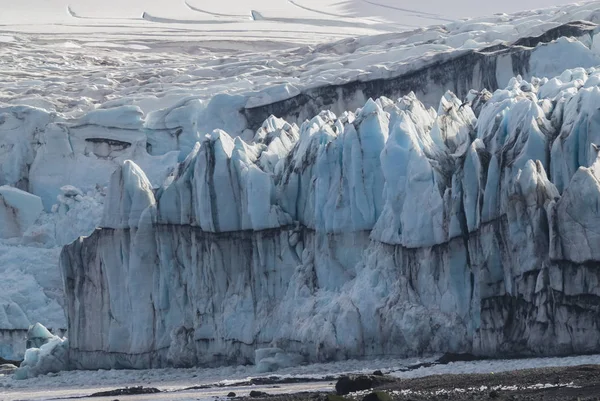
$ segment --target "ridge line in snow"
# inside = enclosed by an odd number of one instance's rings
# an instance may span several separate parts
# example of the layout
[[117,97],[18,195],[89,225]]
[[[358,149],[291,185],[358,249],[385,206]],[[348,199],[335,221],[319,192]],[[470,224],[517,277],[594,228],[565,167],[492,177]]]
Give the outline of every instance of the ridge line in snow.
[[184,5],[189,9],[193,11],[210,15],[218,17],[235,17],[247,19],[251,19],[253,18],[249,15],[235,14],[226,14],[213,12],[206,10],[198,8],[189,4],[187,0],[184,0]]
[[144,11],[142,14],[141,19],[151,22],[173,24],[199,24],[197,25],[206,24],[223,24],[239,22],[234,20],[184,20],[162,17],[154,16]]
[[288,0],[288,2],[297,7],[308,11],[323,15],[330,16],[338,18],[358,18],[354,16],[346,16],[338,14],[326,12],[327,11],[322,11],[305,6],[300,4],[293,0]]
[[358,22],[340,21],[324,19],[302,18],[271,17],[266,17],[256,10],[251,10],[252,19],[255,21],[269,21],[285,23],[325,26],[333,26],[353,28],[358,28],[369,29],[387,32],[397,32],[396,27],[401,26],[409,27],[413,28],[418,26],[406,24],[393,24],[378,23],[370,24]]
[[99,17],[87,16],[83,16],[77,13],[72,9],[71,5],[67,5],[67,13],[72,17],[78,19],[100,20],[130,20],[128,21],[138,20],[138,18],[118,17]]
[[86,17],[80,16],[73,11],[70,5],[67,5],[67,11],[70,16],[75,18],[82,19],[88,19],[91,17]]

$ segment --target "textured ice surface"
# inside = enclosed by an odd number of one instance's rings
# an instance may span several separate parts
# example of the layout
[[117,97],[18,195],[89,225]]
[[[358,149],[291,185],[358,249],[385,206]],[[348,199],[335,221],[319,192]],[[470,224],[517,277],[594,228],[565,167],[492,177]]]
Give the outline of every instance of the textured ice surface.
[[36,220],[41,214],[43,209],[41,200],[39,197],[13,187],[5,185],[0,186],[0,238],[21,237],[25,232]]
[[[270,349],[274,355],[260,358],[266,370],[294,354],[307,361],[442,352],[471,352],[482,355],[587,353],[598,350],[597,256],[593,247],[593,222],[598,219],[594,199],[600,196],[600,178],[593,137],[579,127],[592,125],[598,102],[584,84],[598,73],[592,69],[567,71],[555,80],[512,78],[505,89],[460,101],[450,91],[441,98],[437,112],[427,108],[411,93],[395,102],[383,97],[367,101],[362,108],[338,117],[327,111],[302,124],[294,146],[283,151],[273,170],[259,162],[265,149],[261,138],[283,133],[276,119],[264,124],[262,134],[247,143],[218,129],[206,137],[181,165],[175,177],[152,196],[139,169],[127,164],[114,177],[141,176],[136,180],[114,179],[109,199],[148,199],[144,212],[115,206],[130,227],[106,227],[64,248],[61,259],[67,289],[71,363],[78,368],[185,366],[196,364],[247,363],[255,360],[255,350]],[[547,173],[553,165],[564,169],[565,190],[559,190]],[[573,136],[578,148],[557,154],[550,151]],[[537,95],[553,92],[559,80],[567,87],[546,98]]]

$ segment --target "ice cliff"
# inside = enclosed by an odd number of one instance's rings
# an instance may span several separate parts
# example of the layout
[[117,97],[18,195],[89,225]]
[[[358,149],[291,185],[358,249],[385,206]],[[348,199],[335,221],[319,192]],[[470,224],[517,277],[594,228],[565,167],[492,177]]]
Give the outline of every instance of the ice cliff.
[[142,168],[128,160],[113,173],[100,230],[63,248],[61,260],[67,299],[70,362],[74,368],[145,367],[253,362],[256,349],[274,348],[305,361],[449,351],[491,356],[599,352],[599,283],[596,223],[600,218],[600,162],[597,158],[600,71],[578,68],[551,79],[511,79],[504,90],[469,92],[464,101],[447,91],[436,109],[427,108],[411,93],[394,102],[384,96],[338,116],[327,110],[298,126],[273,117],[268,118],[250,141],[216,130],[203,137],[160,189],[154,191]]

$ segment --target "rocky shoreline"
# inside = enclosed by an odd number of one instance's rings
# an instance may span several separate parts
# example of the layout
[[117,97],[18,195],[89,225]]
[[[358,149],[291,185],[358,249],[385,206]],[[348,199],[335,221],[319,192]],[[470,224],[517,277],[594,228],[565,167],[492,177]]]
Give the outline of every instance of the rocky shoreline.
[[[223,387],[230,389],[220,395],[211,395],[217,400],[240,401],[418,401],[441,400],[566,400],[600,400],[600,365],[587,364],[575,366],[535,368],[531,369],[469,374],[439,374],[407,379],[385,374],[378,370],[370,374],[353,374],[335,377],[320,378],[320,383],[328,382],[330,390],[286,392],[285,386],[314,380],[303,378],[262,377],[246,382],[238,382],[227,385],[209,385],[188,387],[177,390],[163,390],[153,387],[134,386],[93,393],[78,398],[91,398],[119,396],[146,396],[153,399],[152,393],[171,394],[173,399],[179,400],[181,396],[208,396],[205,390]],[[248,392],[248,386],[256,389]],[[196,394],[189,391],[200,391]],[[229,390],[242,391],[237,393]]]
[[[582,365],[569,367],[541,368],[494,373],[478,374],[457,374],[437,375],[411,379],[400,379],[389,376],[368,375],[343,378],[336,383],[337,392],[325,393],[304,393],[273,395],[265,395],[261,397],[243,397],[239,399],[279,401],[407,401],[436,400],[594,400],[600,399],[600,365]],[[341,390],[340,381],[363,383],[371,381],[372,387],[342,395],[345,391]]]

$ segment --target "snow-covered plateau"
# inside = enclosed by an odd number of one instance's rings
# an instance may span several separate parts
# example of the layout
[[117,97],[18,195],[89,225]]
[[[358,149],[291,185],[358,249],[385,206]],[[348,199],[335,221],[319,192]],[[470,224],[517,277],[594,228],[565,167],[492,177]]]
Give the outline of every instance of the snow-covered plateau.
[[[360,358],[401,357],[448,352],[467,352],[483,356],[564,355],[600,352],[600,206],[600,1],[541,10],[449,21],[441,15],[413,11],[410,16],[444,24],[410,30],[378,15],[344,16],[322,9],[319,19],[254,8],[248,14],[201,10],[210,20],[184,19],[173,6],[172,15],[149,9],[138,16],[91,16],[80,3],[63,8],[52,35],[41,40],[27,23],[0,32],[0,305],[0,358],[24,361],[21,377],[61,369],[153,368],[255,363],[262,372],[304,363]],[[169,42],[167,31],[221,25],[260,30],[260,26],[322,26],[325,18],[331,25],[325,36],[285,35],[280,41],[220,42],[207,30],[206,48],[197,40]],[[24,355],[26,331],[37,321],[68,337],[68,342],[39,329],[46,341]],[[314,14],[318,2],[290,0],[288,6]],[[160,26],[146,41],[135,28]],[[336,33],[370,34],[331,42]],[[200,13],[198,6],[185,1],[185,13]],[[405,12],[380,0],[379,8]],[[92,41],[96,29],[103,29],[98,43]],[[81,29],[80,40],[64,39]],[[127,36],[121,25],[137,34]]]

